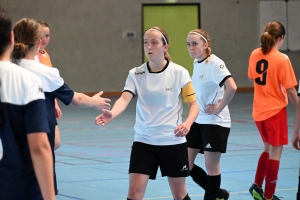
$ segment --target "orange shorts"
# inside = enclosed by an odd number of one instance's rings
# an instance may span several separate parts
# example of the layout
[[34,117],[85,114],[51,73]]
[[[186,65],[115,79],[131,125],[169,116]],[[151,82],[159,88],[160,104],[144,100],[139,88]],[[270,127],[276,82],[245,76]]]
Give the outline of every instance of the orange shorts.
[[265,120],[261,121],[255,121],[257,127],[264,143],[267,143],[273,146],[279,146],[288,144],[288,132],[287,113],[286,108],[285,106],[282,110],[273,116]]

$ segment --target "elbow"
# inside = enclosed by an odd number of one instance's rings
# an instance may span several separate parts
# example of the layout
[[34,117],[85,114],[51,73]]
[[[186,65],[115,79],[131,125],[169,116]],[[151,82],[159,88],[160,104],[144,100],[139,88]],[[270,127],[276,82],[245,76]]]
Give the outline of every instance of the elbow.
[[40,156],[44,156],[44,155],[49,153],[50,151],[51,153],[51,148],[49,143],[48,141],[46,142],[40,143],[36,145],[31,148],[31,152],[33,155]]

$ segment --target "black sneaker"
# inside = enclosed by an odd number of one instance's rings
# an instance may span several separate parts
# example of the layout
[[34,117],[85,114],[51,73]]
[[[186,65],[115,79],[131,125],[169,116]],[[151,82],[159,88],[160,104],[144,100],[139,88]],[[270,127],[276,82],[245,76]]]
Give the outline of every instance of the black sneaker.
[[263,191],[263,189],[258,187],[257,184],[254,183],[249,189],[249,191],[251,195],[254,200],[264,200]]
[[272,195],[272,198],[270,199],[268,199],[264,197],[263,200],[279,200],[283,197],[277,197],[276,195]]
[[218,198],[215,199],[217,200],[228,200],[230,195],[228,191],[224,189],[220,188],[220,189],[222,192]]

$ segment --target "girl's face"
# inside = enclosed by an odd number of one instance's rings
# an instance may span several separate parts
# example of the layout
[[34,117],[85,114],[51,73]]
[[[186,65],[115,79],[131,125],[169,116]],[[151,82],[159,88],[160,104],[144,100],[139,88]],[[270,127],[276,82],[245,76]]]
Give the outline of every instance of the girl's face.
[[168,49],[168,44],[164,45],[162,39],[162,35],[160,32],[153,30],[149,30],[145,32],[144,37],[144,50],[145,54],[149,61],[162,60],[164,60],[164,54]]
[[47,46],[50,40],[50,29],[47,27],[43,27],[43,35],[41,43],[41,49],[45,49]]
[[188,34],[187,39],[187,46],[190,56],[195,59],[196,57],[198,61],[199,61],[207,57],[206,49],[208,48],[208,44],[202,39],[201,38],[199,35],[191,33],[192,34]]

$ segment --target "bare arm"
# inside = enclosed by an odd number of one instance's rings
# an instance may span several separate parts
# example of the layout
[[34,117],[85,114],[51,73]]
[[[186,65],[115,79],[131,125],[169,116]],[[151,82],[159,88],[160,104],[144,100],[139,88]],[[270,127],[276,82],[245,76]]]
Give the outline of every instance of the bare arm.
[[97,110],[108,109],[111,107],[109,103],[111,100],[107,98],[102,98],[101,96],[103,93],[103,91],[102,91],[92,96],[94,97],[90,97],[82,93],[76,93],[75,91],[71,104],[74,106],[82,108],[88,108],[92,107]]
[[300,127],[300,96],[298,99],[296,110],[294,122],[293,134],[292,141],[292,145],[295,149],[300,150],[300,133],[299,135]]
[[103,113],[96,117],[95,122],[98,126],[100,124],[104,125],[107,124],[124,111],[127,107],[131,100],[133,96],[131,93],[127,92],[123,92],[121,96],[115,103],[111,111],[104,109],[102,111]]
[[189,112],[188,116],[184,122],[176,127],[174,131],[175,135],[175,136],[180,137],[185,136],[189,131],[191,126],[197,117],[199,113],[199,109],[198,105],[196,101],[192,101],[194,102],[187,102],[187,104],[189,108]]
[[209,114],[217,114],[221,112],[229,103],[232,99],[237,89],[237,87],[233,78],[231,77],[227,79],[224,84],[225,84],[225,93],[223,99],[219,102],[220,103],[215,105],[209,104],[208,104],[205,111]]
[[30,153],[32,159],[35,172],[41,191],[42,195],[45,200],[54,200],[55,198],[54,186],[53,163],[52,153],[48,138],[46,133],[32,133],[27,135],[29,145]]
[[292,87],[287,89],[286,89],[288,97],[292,104],[296,109],[297,106],[298,98],[297,96],[297,92],[295,88],[296,87]]

